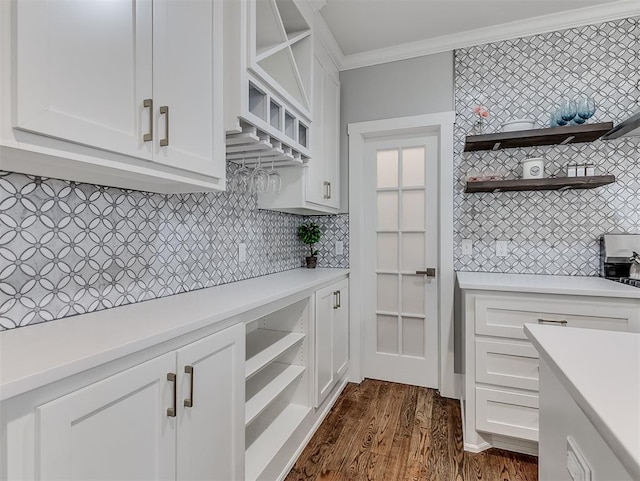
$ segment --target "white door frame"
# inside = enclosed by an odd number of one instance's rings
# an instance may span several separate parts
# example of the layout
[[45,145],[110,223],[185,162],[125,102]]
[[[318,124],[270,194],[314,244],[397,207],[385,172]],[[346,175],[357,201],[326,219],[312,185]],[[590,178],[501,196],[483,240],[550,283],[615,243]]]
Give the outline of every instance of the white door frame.
[[438,186],[439,211],[438,220],[438,256],[439,262],[437,276],[439,287],[438,311],[439,323],[439,388],[442,396],[459,399],[460,387],[459,377],[454,374],[454,296],[453,243],[453,130],[456,112],[450,111],[431,114],[354,123],[348,124],[349,146],[349,190],[350,270],[350,350],[351,354],[350,380],[359,383],[363,378],[364,332],[364,310],[360,308],[365,302],[363,266],[372,259],[365,259],[363,249],[356,248],[365,243],[364,220],[366,215],[372,216],[374,212],[365,210],[364,193],[365,142],[370,139],[407,135],[437,133],[439,137]]

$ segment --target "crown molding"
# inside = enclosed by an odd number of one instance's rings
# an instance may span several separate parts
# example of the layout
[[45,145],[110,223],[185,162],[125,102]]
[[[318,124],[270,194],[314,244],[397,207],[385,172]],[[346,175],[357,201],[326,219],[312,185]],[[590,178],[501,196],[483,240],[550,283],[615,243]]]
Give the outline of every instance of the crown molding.
[[[407,43],[391,47],[378,49],[344,56],[341,50],[330,31],[329,32],[338,51],[330,53],[339,57],[333,59],[341,70],[347,70],[428,55],[434,54],[477,45],[502,41],[608,21],[632,17],[640,15],[640,0],[622,0],[615,2],[573,10],[484,28]],[[324,28],[329,30],[323,18]],[[322,18],[320,14],[316,12],[317,16]]]

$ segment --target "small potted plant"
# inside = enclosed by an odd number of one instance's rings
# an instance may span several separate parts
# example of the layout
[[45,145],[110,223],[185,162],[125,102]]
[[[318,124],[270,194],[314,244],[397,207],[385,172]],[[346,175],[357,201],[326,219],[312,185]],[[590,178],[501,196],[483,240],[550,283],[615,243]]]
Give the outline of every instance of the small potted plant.
[[306,256],[306,264],[307,268],[315,268],[317,264],[317,253],[319,252],[312,247],[321,239],[322,232],[319,226],[315,222],[312,222],[298,226],[298,238],[305,244],[310,245],[310,256]]

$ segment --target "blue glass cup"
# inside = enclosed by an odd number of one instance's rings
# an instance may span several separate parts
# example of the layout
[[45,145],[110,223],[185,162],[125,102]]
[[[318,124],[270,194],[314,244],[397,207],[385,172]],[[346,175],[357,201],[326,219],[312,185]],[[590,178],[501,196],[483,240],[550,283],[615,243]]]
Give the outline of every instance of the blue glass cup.
[[596,111],[596,107],[594,99],[590,97],[585,95],[580,97],[576,102],[576,112],[577,114],[575,119],[576,123],[582,124],[588,119],[592,117]]

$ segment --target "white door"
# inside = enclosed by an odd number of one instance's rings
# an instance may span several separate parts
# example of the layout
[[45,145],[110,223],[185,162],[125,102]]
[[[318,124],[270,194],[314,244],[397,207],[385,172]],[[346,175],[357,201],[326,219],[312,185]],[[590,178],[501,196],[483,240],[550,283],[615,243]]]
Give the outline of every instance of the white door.
[[39,471],[37,479],[46,480],[85,481],[101,480],[106,481],[145,481],[158,480],[167,481],[175,479],[176,418],[168,416],[167,409],[173,407],[173,382],[167,380],[167,374],[175,372],[175,353],[169,353],[117,374],[39,407],[36,413],[37,418],[36,431],[38,450],[36,455]]
[[222,99],[222,2],[211,0],[153,0],[154,29],[154,62],[153,66],[155,118],[157,122],[154,161],[201,174],[224,178],[224,134],[222,105],[216,102]]
[[365,145],[365,205],[371,206],[365,212],[365,257],[371,260],[365,271],[365,298],[372,300],[365,305],[365,358],[364,373],[366,377],[429,387],[438,388],[438,286],[435,278],[422,274],[432,267],[437,270],[438,250],[438,195],[437,191],[438,137],[434,135],[417,137],[370,141]]
[[245,376],[244,366],[245,356],[245,324],[239,324],[184,347],[176,352],[179,378],[177,471],[179,480],[192,481],[198,480],[217,481],[244,480]]
[[56,1],[33,0],[17,2],[17,111],[16,128],[145,159],[152,159],[151,141],[149,137],[151,109],[148,102],[152,96],[152,9],[150,0],[123,0],[101,1],[74,0]]

